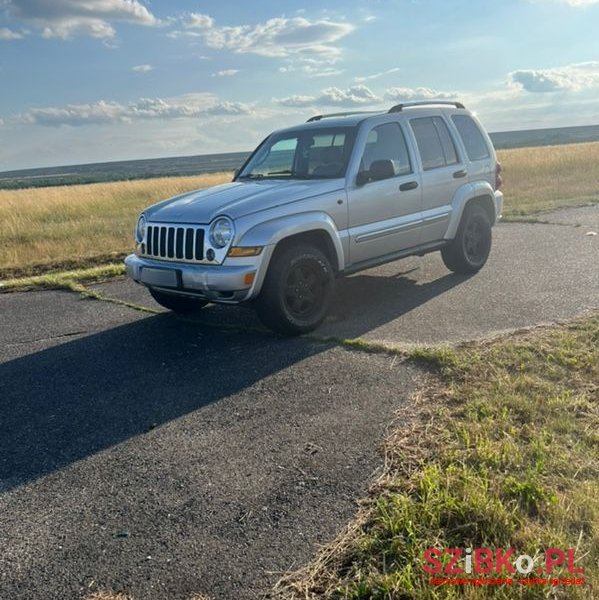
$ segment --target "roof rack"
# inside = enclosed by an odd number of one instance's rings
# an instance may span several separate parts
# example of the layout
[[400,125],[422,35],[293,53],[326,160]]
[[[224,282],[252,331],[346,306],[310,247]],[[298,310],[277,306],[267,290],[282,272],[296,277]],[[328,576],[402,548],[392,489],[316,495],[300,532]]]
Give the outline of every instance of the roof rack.
[[329,118],[349,116],[365,114],[381,113],[385,111],[353,111],[349,112],[345,112],[326,114],[316,115],[309,118],[306,122],[313,122],[318,121],[325,118]]
[[460,102],[453,101],[433,100],[428,101],[420,101],[401,103],[393,106],[388,112],[391,113],[401,112],[405,108],[417,106],[440,105],[446,105],[453,106],[459,109],[465,109],[465,106]]
[[[459,109],[465,109],[465,106],[461,102],[440,100],[432,100],[428,101],[417,101],[401,103],[393,106],[386,113],[393,113],[400,112],[405,108],[418,106],[439,105],[446,105],[453,106]],[[349,112],[344,112],[316,115],[309,118],[306,122],[315,122],[327,118],[341,117],[365,114],[384,114],[386,111],[351,111]]]

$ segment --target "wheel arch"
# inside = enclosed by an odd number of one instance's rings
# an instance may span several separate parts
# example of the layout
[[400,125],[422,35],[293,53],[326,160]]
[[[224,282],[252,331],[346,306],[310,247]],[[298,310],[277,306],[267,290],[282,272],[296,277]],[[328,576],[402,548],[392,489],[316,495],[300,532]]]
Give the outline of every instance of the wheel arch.
[[481,205],[489,217],[491,227],[496,223],[496,217],[493,187],[486,181],[469,184],[464,186],[457,191],[452,202],[452,212],[449,224],[444,237],[446,239],[453,239],[456,234],[463,215],[468,206],[475,204]]
[[276,219],[259,224],[246,232],[237,243],[243,246],[269,246],[274,248],[270,256],[269,265],[273,256],[283,248],[293,243],[309,243],[320,249],[328,258],[335,272],[343,271],[345,265],[343,248],[338,231],[331,217],[325,213],[302,213],[287,217]]
[[314,229],[299,233],[293,234],[280,240],[277,244],[273,253],[271,260],[279,253],[296,244],[304,244],[315,247],[325,254],[331,264],[335,273],[339,273],[339,266],[338,259],[334,245],[329,234],[323,229]]

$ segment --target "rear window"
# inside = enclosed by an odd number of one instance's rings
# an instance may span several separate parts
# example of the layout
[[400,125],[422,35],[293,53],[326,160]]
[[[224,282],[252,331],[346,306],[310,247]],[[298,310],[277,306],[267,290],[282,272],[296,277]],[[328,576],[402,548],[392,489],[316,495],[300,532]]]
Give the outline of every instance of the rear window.
[[474,161],[486,159],[490,157],[490,153],[489,148],[485,139],[476,123],[469,116],[463,115],[453,115],[452,119],[464,144],[469,160]]

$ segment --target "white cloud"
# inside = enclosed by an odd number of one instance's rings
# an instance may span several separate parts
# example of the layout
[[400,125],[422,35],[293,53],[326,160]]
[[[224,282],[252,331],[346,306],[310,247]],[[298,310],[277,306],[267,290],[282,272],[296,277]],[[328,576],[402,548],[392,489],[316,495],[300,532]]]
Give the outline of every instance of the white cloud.
[[121,120],[125,120],[125,107],[120,104],[113,102],[106,102],[102,100],[93,104],[77,105],[68,105],[64,107],[55,107],[35,108],[19,116],[19,121],[29,124],[37,124],[50,126],[67,125],[79,126],[89,123],[99,124],[104,123],[109,123]]
[[41,30],[42,36],[48,38],[68,38],[74,34],[79,34],[99,38],[113,37],[115,32],[110,22],[119,21],[149,26],[158,25],[158,20],[139,0],[3,0],[3,4],[14,17],[30,24]]
[[599,61],[590,61],[592,62],[579,63],[551,69],[535,69],[519,70],[509,73],[508,78],[509,83],[519,87],[525,91],[533,93],[561,92],[566,91],[579,91],[599,87]]
[[400,67],[395,67],[385,71],[379,72],[366,76],[358,76],[354,78],[354,81],[358,83],[362,83],[366,81],[369,81],[377,79],[386,75],[392,74],[400,71]]
[[152,71],[154,67],[152,65],[146,64],[140,64],[142,65],[137,65],[132,67],[131,71],[142,73],[146,73]]
[[204,116],[233,115],[251,114],[251,109],[247,104],[223,101],[211,94],[205,93],[198,93],[163,99],[157,98],[143,98],[133,103],[125,104],[102,100],[88,104],[69,105],[62,107],[54,107],[34,108],[16,117],[17,122],[47,126],[79,126],[91,124],[100,124],[130,122],[137,120],[159,119],[166,120],[171,119],[194,118]]
[[251,113],[252,109],[248,104],[228,101],[220,101],[209,107],[203,111],[206,114],[215,116],[232,115],[246,115]]
[[2,27],[0,30],[0,40],[4,41],[21,39],[25,36],[22,33],[8,29],[9,28]]
[[190,13],[184,22],[184,27],[192,29],[196,28],[198,29],[211,28],[214,24],[214,19],[207,15],[199,13]]
[[278,99],[274,99],[275,102],[284,106],[295,107],[302,107],[311,106],[317,103],[317,99],[315,96],[303,95],[294,95]]
[[285,17],[273,18],[257,25],[217,26],[213,18],[202,13],[191,13],[184,19],[183,24],[187,31],[171,31],[168,37],[200,37],[208,47],[216,49],[226,49],[239,54],[254,54],[271,57],[287,57],[300,54],[319,55],[333,60],[340,55],[340,50],[333,44],[354,30],[354,26],[346,22],[337,22],[325,19],[312,21],[304,17],[285,18]]
[[230,77],[235,75],[241,71],[238,69],[225,69],[211,74],[212,77]]
[[279,73],[300,73],[310,78],[317,78],[328,77],[338,75],[345,71],[334,67],[330,65],[336,63],[336,60],[323,61],[321,58],[299,57],[294,57],[294,59],[289,61],[286,65],[279,67]]
[[201,33],[191,30],[179,30],[175,29],[166,33],[166,36],[173,39],[186,38],[201,38]]
[[302,107],[318,105],[349,107],[380,103],[380,99],[367,87],[362,85],[357,85],[344,90],[334,87],[324,89],[319,96],[297,95],[287,97],[276,100],[281,105],[293,107]]
[[385,99],[394,102],[424,100],[450,100],[455,99],[459,96],[458,92],[439,91],[434,89],[423,87],[410,88],[402,87],[393,87],[386,90],[385,95]]

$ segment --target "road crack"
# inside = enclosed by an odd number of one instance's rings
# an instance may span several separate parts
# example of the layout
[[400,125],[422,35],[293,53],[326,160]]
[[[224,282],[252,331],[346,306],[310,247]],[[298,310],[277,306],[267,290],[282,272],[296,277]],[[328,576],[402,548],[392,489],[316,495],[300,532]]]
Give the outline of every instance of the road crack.
[[15,342],[11,342],[7,344],[8,347],[12,347],[17,346],[35,343],[50,341],[63,338],[67,338],[85,334],[89,332],[88,330],[82,330],[78,331],[70,332],[65,333],[57,334],[46,337],[27,340],[20,340]]

